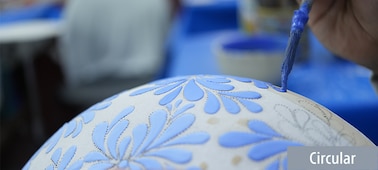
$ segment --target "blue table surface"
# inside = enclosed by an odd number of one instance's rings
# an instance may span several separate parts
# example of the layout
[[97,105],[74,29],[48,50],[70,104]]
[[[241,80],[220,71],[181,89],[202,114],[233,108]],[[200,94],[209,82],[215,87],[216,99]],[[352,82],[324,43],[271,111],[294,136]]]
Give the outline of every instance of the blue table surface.
[[[300,94],[321,104],[337,114],[362,132],[374,142],[378,145],[378,129],[376,125],[378,121],[378,97],[370,83],[371,72],[364,68],[353,63],[335,57],[327,50],[310,34],[309,38],[311,47],[309,52],[307,61],[295,64],[292,72],[289,78],[288,86],[290,90]],[[171,31],[167,46],[169,53],[169,64],[166,71],[166,77],[199,74],[222,74],[218,66],[215,55],[212,50],[212,45],[216,39],[232,32],[238,32],[236,12],[229,12],[236,16],[224,20],[222,24],[211,22],[211,17],[220,17],[215,15],[224,9],[228,11],[232,9],[237,10],[235,5],[225,5],[223,2],[222,5],[216,4],[197,7],[190,6],[184,8],[183,13],[177,18]],[[201,31],[201,24],[205,24],[202,29]],[[195,22],[199,19],[199,23]],[[201,16],[206,15],[206,17]]]
[[63,11],[62,6],[58,4],[50,3],[43,3],[39,4],[40,3],[33,5],[25,7],[21,7],[16,9],[1,11],[0,14],[0,26],[3,25],[16,22],[39,19],[49,19],[53,20],[60,19]]

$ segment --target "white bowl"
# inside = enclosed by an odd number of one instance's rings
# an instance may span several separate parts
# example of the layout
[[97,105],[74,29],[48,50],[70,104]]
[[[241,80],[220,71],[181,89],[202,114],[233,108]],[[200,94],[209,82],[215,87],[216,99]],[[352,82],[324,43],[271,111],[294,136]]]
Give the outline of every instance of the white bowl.
[[225,169],[265,169],[269,168],[286,169],[287,161],[287,147],[292,146],[375,146],[372,142],[352,126],[324,107],[304,97],[289,91],[284,93],[278,90],[271,84],[252,79],[230,76],[220,76],[201,75],[197,76],[177,77],[153,82],[115,95],[91,107],[60,128],[32,157],[23,169],[177,169],[212,169],[216,170]]
[[280,79],[281,67],[287,42],[287,37],[286,39],[281,36],[263,35],[259,35],[249,36],[237,34],[227,35],[216,40],[213,49],[219,64],[220,71],[224,74],[253,78],[268,82],[277,83]]

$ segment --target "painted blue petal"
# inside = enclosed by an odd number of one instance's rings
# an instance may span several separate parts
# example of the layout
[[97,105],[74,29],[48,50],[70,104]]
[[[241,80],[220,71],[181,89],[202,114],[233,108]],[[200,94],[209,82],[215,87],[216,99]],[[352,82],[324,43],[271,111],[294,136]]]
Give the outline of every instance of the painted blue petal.
[[81,115],[82,118],[84,123],[86,124],[93,120],[95,115],[95,112],[92,110],[88,110],[86,111],[82,114]]
[[170,141],[163,145],[164,146],[180,145],[189,144],[202,144],[206,142],[210,139],[210,135],[208,133],[204,132],[195,132],[197,133],[192,133],[188,135],[180,137],[178,137],[175,139],[171,141]]
[[221,96],[221,99],[225,108],[227,111],[228,112],[234,114],[236,114],[240,112],[240,108],[236,102],[231,99],[227,98],[229,97]]
[[168,94],[159,101],[160,106],[161,105],[165,105],[169,103],[175,99],[181,91],[182,87],[180,87],[176,89]]
[[92,135],[92,140],[96,146],[98,148],[103,152],[105,153],[105,146],[104,148],[105,138],[106,140],[105,135],[106,135],[108,126],[106,122],[105,122],[98,124],[94,129]]
[[66,169],[68,170],[77,170],[81,169],[84,163],[82,160],[79,160],[77,161],[71,165],[70,164],[69,168]]
[[253,80],[255,86],[262,89],[266,89],[269,88],[268,83],[257,80]]
[[143,169],[139,166],[140,165],[132,162],[131,163],[130,161],[129,167],[130,165],[130,170],[140,170]]
[[74,138],[78,136],[82,130],[82,123],[77,123],[76,125],[76,129],[75,130],[72,134],[72,138]]
[[282,164],[283,170],[287,170],[288,169],[288,165],[287,156],[285,156],[285,158],[283,160]]
[[208,77],[210,78],[204,78],[206,81],[216,83],[229,83],[232,81],[224,77],[210,77],[212,78]]
[[48,148],[47,148],[45,153],[48,154],[56,145],[60,139],[63,133],[63,130],[66,129],[67,125],[66,124],[58,130],[46,143],[48,143]]
[[116,116],[110,124],[109,127],[110,129],[113,128],[114,125],[122,119],[128,115],[132,112],[134,111],[134,106],[130,106],[126,108]]
[[129,166],[129,162],[125,160],[122,160],[118,165],[119,168],[125,169]]
[[58,150],[57,148],[51,157],[52,162],[56,165],[58,165],[60,157],[61,157],[62,148],[58,148]]
[[168,116],[166,112],[162,110],[158,110],[160,111],[153,112],[150,116],[150,123],[149,132],[145,140],[139,150],[136,154],[138,154],[146,149],[152,142],[152,141],[156,139],[163,129],[166,122],[168,118]]
[[180,99],[176,101],[175,106],[177,108],[180,106],[183,100],[181,99]]
[[49,165],[49,166],[44,169],[46,170],[54,170],[54,166],[53,165]]
[[101,110],[105,109],[111,105],[111,102],[102,102],[98,103],[91,107],[90,110]]
[[265,169],[268,170],[279,170],[280,169],[279,166],[279,159],[276,159],[276,160],[269,164]]
[[181,133],[183,132],[191,126],[195,120],[195,116],[191,114],[186,114],[179,117],[173,121],[172,122],[170,125],[158,139],[153,142],[153,144],[148,147],[148,149],[157,147],[161,145],[167,141],[177,136]]
[[84,157],[84,161],[87,162],[95,162],[109,160],[109,158],[105,155],[103,154],[105,153],[97,152],[91,152],[89,153]]
[[150,169],[155,169],[153,170],[157,169],[155,170],[163,169],[163,168],[160,163],[156,160],[151,159],[147,158],[140,158],[142,159],[138,159],[135,161],[143,165],[145,169],[149,170]]
[[224,147],[231,147],[231,148],[244,146],[250,144],[259,142],[270,139],[270,137],[264,135],[254,134],[242,132],[229,132],[219,137],[219,144]]
[[107,143],[107,144],[109,151],[113,158],[118,158],[117,153],[117,145],[118,139],[119,139],[121,135],[125,130],[128,126],[129,123],[128,120],[120,120],[111,130],[108,136]]
[[153,84],[160,85],[165,85],[177,82],[179,83],[183,83],[183,82],[187,81],[188,77],[172,77],[174,78],[163,79],[152,82]]
[[114,165],[114,164],[107,162],[103,162],[105,163],[98,163],[91,166],[88,170],[103,170],[112,168]]
[[194,107],[195,105],[193,103],[189,103],[191,104],[188,104],[177,110],[176,110],[172,116],[175,117],[178,115],[179,115]]
[[252,82],[252,79],[248,78],[241,77],[235,76],[229,76],[229,77],[241,82],[248,83]]
[[159,87],[157,86],[151,86],[153,87],[148,87],[140,89],[137,90],[131,93],[130,96],[135,96],[140,95],[153,90]]
[[133,133],[133,143],[132,156],[135,156],[136,152],[139,148],[141,145],[147,134],[147,125],[143,124],[140,125],[134,128]]
[[66,169],[67,165],[70,163],[76,152],[76,146],[71,146],[62,157],[62,158],[59,164],[58,169],[58,170],[62,170]]
[[147,153],[146,155],[149,156],[155,156],[163,158],[173,162],[181,164],[188,163],[192,158],[192,153],[188,151],[180,149],[176,149],[170,148],[168,149],[164,149],[152,152]]
[[203,98],[204,94],[203,90],[197,85],[193,79],[186,84],[186,85],[183,91],[184,95],[185,98],[190,101],[197,101]]
[[74,120],[70,121],[67,125],[66,132],[65,130],[64,138],[68,137],[69,135],[73,133],[76,127],[77,122]]
[[229,91],[234,89],[234,86],[228,84],[218,83],[211,82],[201,79],[197,79],[197,83],[198,82],[204,86],[210,89],[220,91]]
[[222,92],[219,94],[230,96],[239,98],[252,99],[256,99],[261,98],[261,95],[259,93],[251,91],[241,91],[239,92]]
[[168,92],[179,86],[181,83],[174,83],[164,86],[160,89],[154,92],[154,95],[160,95]]
[[261,112],[264,109],[258,104],[257,104],[254,102],[247,100],[243,99],[239,99],[239,100],[250,112],[257,113]]
[[215,95],[208,91],[207,92],[207,99],[205,104],[204,111],[209,114],[215,114],[218,110],[219,112],[220,106],[220,104],[218,100]]
[[268,141],[257,145],[251,148],[248,154],[248,156],[251,160],[260,161],[280,153],[286,151],[289,146],[302,146],[302,144],[295,142],[283,140],[274,140],[272,141]]
[[252,120],[248,122],[248,127],[253,131],[257,133],[263,134],[269,136],[277,137],[281,137],[281,135],[279,134],[264,122],[257,120]]
[[118,158],[123,159],[124,156],[130,143],[131,139],[130,137],[126,137],[119,143],[118,147],[119,149],[118,153],[119,151],[120,157]]
[[167,104],[165,105],[167,109],[167,110],[172,111],[172,104],[168,103],[170,104]]

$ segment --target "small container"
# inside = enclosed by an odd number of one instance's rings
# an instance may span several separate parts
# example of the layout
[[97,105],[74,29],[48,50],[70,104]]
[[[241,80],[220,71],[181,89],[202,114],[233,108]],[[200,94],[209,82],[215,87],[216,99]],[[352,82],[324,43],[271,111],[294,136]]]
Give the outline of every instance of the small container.
[[263,35],[246,36],[240,35],[229,35],[231,36],[226,36],[219,39],[214,42],[214,51],[218,61],[220,70],[223,74],[232,75],[257,79],[275,84],[278,84],[280,80],[281,70],[281,66],[283,61],[287,40],[287,38],[279,36]]

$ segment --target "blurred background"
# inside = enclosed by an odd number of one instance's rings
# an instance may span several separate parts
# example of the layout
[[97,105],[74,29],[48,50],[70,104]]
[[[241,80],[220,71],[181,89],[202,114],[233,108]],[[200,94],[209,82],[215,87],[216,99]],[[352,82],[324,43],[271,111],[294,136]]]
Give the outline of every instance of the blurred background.
[[[293,10],[298,7],[294,0],[68,0],[0,0],[0,73],[1,149],[0,169],[21,169],[34,152],[61,126],[92,105],[114,94],[157,79],[177,76],[199,74],[229,74],[260,79],[279,85],[280,68],[290,28]],[[371,74],[369,70],[339,58],[331,53],[320,44],[309,30],[305,30],[297,55],[297,59],[289,80],[288,88],[325,106],[356,127],[378,145],[378,131],[376,125],[378,118],[378,98],[369,81]]]

